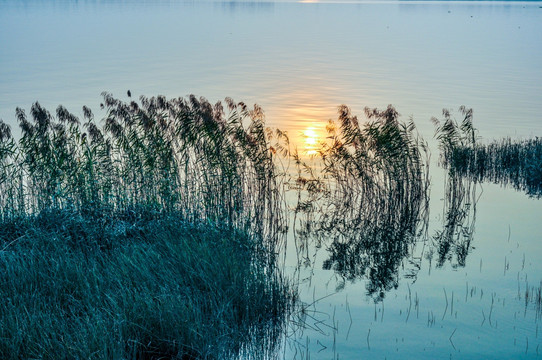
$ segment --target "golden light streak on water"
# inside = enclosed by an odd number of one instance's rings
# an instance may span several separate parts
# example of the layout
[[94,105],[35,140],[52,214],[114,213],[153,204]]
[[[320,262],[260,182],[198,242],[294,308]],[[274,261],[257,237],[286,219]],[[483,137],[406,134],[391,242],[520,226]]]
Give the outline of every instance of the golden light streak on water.
[[304,143],[304,154],[311,156],[316,154],[322,140],[318,130],[314,127],[311,126],[303,131]]
[[[275,104],[272,104],[266,114],[267,119],[272,121],[272,126],[287,131],[292,146],[292,150],[296,149],[300,156],[305,157],[316,155],[322,143],[326,138],[326,126],[329,120],[337,117],[337,108],[340,103],[339,99],[335,99],[327,93],[331,90],[325,88],[323,89],[310,82],[292,88],[288,91],[282,92],[280,96],[275,99]],[[276,104],[281,104],[277,106],[272,106]]]

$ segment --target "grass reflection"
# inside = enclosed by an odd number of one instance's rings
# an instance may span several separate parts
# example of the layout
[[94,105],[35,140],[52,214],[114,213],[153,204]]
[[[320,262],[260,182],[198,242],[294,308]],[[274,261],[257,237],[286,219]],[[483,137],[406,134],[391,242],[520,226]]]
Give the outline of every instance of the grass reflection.
[[450,262],[453,267],[464,267],[466,263],[466,259],[472,248],[472,244],[475,227],[476,215],[476,204],[478,199],[476,193],[477,183],[471,179],[463,177],[456,173],[452,173],[447,174],[443,213],[443,225],[442,230],[437,230],[432,237],[433,246],[427,254],[428,259],[432,261],[432,256],[436,251],[437,263],[437,267],[442,267],[446,262]]

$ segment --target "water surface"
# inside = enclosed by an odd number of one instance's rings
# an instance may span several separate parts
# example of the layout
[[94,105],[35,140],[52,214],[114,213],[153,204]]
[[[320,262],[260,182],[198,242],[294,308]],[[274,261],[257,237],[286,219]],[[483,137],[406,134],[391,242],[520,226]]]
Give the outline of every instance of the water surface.
[[473,108],[475,124],[483,138],[542,136],[542,2],[284,2],[108,1],[26,1],[4,0],[0,2],[0,117],[16,129],[15,107],[29,108],[37,100],[51,111],[60,103],[80,116],[83,104],[92,108],[98,116],[102,90],[123,98],[129,88],[134,96],[162,94],[171,97],[193,94],[204,96],[213,102],[228,96],[248,104],[257,103],[265,109],[268,125],[286,129],[301,150],[309,150],[324,134],[325,121],[336,116],[337,105],[345,104],[361,115],[365,106],[381,108],[393,103],[405,120],[412,115],[422,135],[430,142],[433,162],[428,236],[418,239],[396,274],[397,288],[385,292],[382,301],[366,295],[367,278],[346,281],[332,270],[323,270],[323,264],[329,256],[326,243],[320,249],[310,248],[308,266],[298,270],[294,249],[287,258],[287,270],[299,279],[301,299],[308,304],[305,328],[292,327],[292,335],[285,341],[284,358],[398,358],[537,358],[541,352],[540,315],[534,303],[525,300],[526,289],[539,286],[542,279],[541,203],[520,192],[492,184],[476,184],[476,209],[468,208],[472,242],[463,265],[454,256],[439,265],[435,254],[428,255],[435,233],[444,228],[444,171],[435,166],[438,153],[430,117],[440,115],[442,108],[457,109],[461,104]]

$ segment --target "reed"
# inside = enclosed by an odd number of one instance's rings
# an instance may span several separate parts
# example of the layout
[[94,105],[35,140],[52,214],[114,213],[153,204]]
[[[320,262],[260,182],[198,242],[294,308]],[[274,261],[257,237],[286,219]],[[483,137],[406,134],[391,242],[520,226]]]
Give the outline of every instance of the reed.
[[345,227],[351,227],[353,222],[370,219],[377,224],[390,222],[403,223],[404,216],[411,216],[415,218],[422,212],[428,184],[427,179],[428,164],[425,160],[426,146],[416,134],[414,122],[402,123],[398,120],[399,114],[391,105],[384,111],[366,108],[365,113],[367,120],[361,127],[356,116],[352,115],[346,106],[340,106],[338,124],[331,122],[328,126],[329,143],[325,144],[320,152],[323,165],[323,175],[334,180],[330,188],[328,212]]
[[488,144],[479,146],[476,150],[477,164],[477,168],[472,173],[482,180],[504,185],[509,185],[518,190],[523,191],[530,197],[538,198],[542,197],[542,139],[538,138],[519,140],[514,140],[507,138],[492,142]]
[[440,120],[435,117],[431,119],[435,127],[435,135],[439,143],[440,153],[439,164],[451,172],[457,172],[465,174],[468,172],[468,168],[464,167],[468,161],[472,161],[472,163],[476,163],[476,159],[473,159],[478,140],[478,133],[476,129],[473,125],[473,110],[462,105],[459,109],[459,113],[462,117],[460,124],[455,118],[451,110],[447,109],[443,109],[443,119]]
[[[102,225],[69,210],[32,218],[24,229],[24,234],[0,252],[0,295],[4,300],[0,306],[0,358],[5,359],[36,358],[50,359],[69,358],[102,359],[216,359],[235,358],[242,353],[249,353],[255,358],[270,358],[278,350],[287,315],[295,300],[295,293],[279,272],[273,271],[257,255],[255,241],[242,232],[192,225],[175,217],[141,223],[136,227],[113,222]],[[104,243],[110,244],[106,251],[102,248]]]

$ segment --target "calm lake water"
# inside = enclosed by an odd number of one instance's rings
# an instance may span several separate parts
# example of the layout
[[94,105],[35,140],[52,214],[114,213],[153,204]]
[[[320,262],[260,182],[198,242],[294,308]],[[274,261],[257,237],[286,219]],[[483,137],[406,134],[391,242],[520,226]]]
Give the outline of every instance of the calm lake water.
[[392,103],[406,120],[412,115],[422,136],[430,143],[433,162],[428,235],[415,242],[393,277],[397,287],[385,292],[380,302],[367,295],[367,279],[362,276],[349,282],[333,271],[322,268],[329,255],[326,246],[308,248],[300,270],[296,254],[291,247],[286,260],[287,272],[297,279],[302,301],[312,305],[306,309],[305,327],[292,326],[282,356],[286,359],[333,359],[536,358],[542,355],[541,311],[533,297],[542,284],[542,202],[512,189],[485,183],[476,185],[475,200],[463,204],[468,217],[463,226],[472,233],[472,243],[462,265],[453,257],[438,264],[430,247],[436,233],[443,230],[445,198],[444,170],[435,165],[438,154],[430,117],[440,116],[443,108],[471,107],[482,142],[509,136],[515,139],[542,136],[542,2],[235,2],[114,0],[92,1],[0,0],[0,117],[16,130],[15,107],[29,108],[37,100],[52,112],[60,103],[79,116],[83,105],[91,107],[99,117],[100,92],[107,91],[125,100],[128,88],[134,96],[160,94],[173,97],[197,94],[215,102],[227,96],[249,104],[258,103],[266,113],[268,125],[286,130],[301,150],[310,150],[311,144],[324,136],[325,121],[336,116],[337,106],[344,103],[360,116],[365,106],[382,108]]

